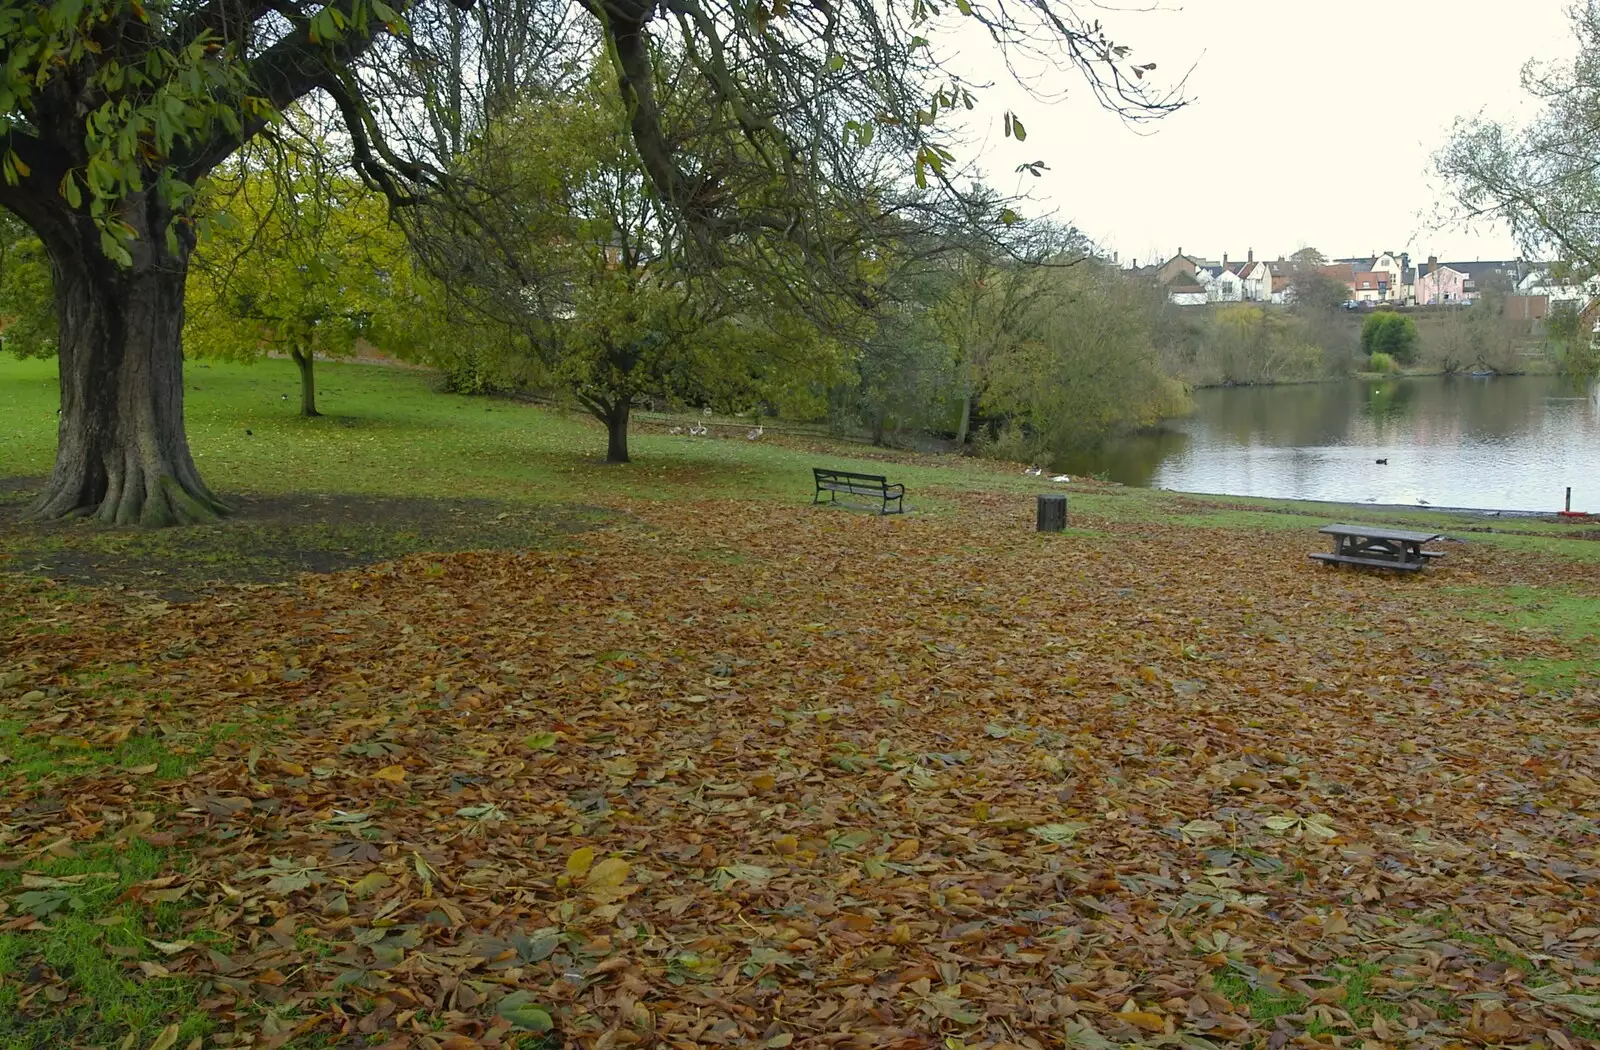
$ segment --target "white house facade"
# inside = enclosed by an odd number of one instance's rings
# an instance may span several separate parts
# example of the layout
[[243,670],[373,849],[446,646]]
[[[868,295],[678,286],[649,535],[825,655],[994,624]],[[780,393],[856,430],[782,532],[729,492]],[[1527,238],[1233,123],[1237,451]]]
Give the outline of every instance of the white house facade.
[[1517,286],[1517,290],[1524,295],[1543,295],[1548,297],[1551,303],[1568,302],[1586,305],[1590,300],[1600,295],[1600,275],[1592,276],[1584,280],[1577,280],[1570,277],[1554,277],[1548,269],[1532,270]]
[[1226,268],[1220,268],[1215,272],[1203,270],[1196,276],[1206,284],[1208,302],[1241,302],[1244,298],[1244,281],[1238,274]]
[[1269,265],[1265,262],[1249,261],[1237,270],[1242,283],[1242,296],[1245,301],[1270,302],[1273,297],[1273,274]]

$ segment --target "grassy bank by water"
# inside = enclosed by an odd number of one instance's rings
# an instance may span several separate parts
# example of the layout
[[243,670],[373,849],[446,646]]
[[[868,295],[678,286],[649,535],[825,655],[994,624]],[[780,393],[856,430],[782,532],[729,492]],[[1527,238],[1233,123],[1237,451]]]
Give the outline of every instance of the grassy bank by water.
[[[436,395],[419,374],[360,365],[324,369],[326,420],[294,415],[292,368],[190,367],[190,436],[203,471],[241,510],[222,526],[154,532],[18,520],[52,455],[55,392],[50,366],[0,360],[0,579],[0,1048],[382,1047],[386,1050],[641,1046],[952,1047],[1580,1045],[1600,1038],[1600,943],[1590,907],[1600,846],[1600,543],[1548,522],[1187,495],[1078,482],[1059,488],[1004,464],[884,453],[861,446],[639,434],[634,465],[602,465],[603,433],[584,419],[515,403]],[[1340,519],[1438,528],[1447,558],[1419,579],[1322,569],[1307,561],[1321,523]],[[816,464],[872,469],[907,483],[916,513],[892,519],[808,506]],[[1061,536],[1033,532],[1033,492],[1067,490],[1075,527]]]

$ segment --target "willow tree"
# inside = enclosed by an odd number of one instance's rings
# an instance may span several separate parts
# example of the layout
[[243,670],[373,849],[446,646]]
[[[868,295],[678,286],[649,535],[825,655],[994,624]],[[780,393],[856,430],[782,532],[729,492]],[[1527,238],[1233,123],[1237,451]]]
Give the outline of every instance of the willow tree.
[[1600,5],[1575,5],[1570,15],[1578,53],[1569,61],[1546,64],[1527,63],[1522,72],[1522,87],[1536,105],[1532,118],[1519,126],[1480,116],[1457,120],[1449,139],[1434,157],[1435,168],[1447,184],[1453,206],[1442,218],[1464,223],[1489,222],[1504,224],[1528,258],[1557,257],[1559,276],[1581,279],[1600,272],[1600,109]]
[[[443,189],[450,135],[406,136],[416,119],[416,91],[455,82],[436,40],[403,37],[405,16],[421,24],[447,0],[314,0],[291,4],[234,0],[40,0],[0,5],[0,204],[35,230],[50,257],[60,332],[61,418],[56,466],[34,513],[41,518],[90,513],[105,521],[156,524],[209,520],[225,510],[194,469],[183,426],[181,337],[188,258],[206,222],[197,185],[292,102],[319,89],[340,109],[358,171],[399,206]],[[1158,114],[1178,104],[1170,96],[1148,93],[1147,70],[1066,0],[958,0],[953,10],[931,0],[812,0],[767,4],[745,0],[579,0],[608,60],[641,164],[664,206],[703,249],[760,235],[803,253],[819,250],[808,230],[828,168],[826,149],[842,135],[891,137],[909,156],[920,180],[939,179],[955,154],[935,135],[943,112],[972,102],[973,91],[931,59],[935,29],[973,18],[1018,66],[1075,68],[1102,102],[1132,117]],[[690,59],[713,87],[713,101],[697,119],[731,143],[710,166],[682,154],[660,107],[655,58],[665,48]],[[551,28],[542,12],[531,23],[499,30],[540,34]],[[743,189],[769,180],[789,190],[752,196]]]

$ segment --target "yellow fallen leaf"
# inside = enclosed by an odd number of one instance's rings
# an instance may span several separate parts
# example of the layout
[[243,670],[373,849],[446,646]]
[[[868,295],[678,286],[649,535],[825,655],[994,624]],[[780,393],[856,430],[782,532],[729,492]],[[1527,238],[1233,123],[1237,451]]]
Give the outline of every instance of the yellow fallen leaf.
[[406,778],[406,770],[401,765],[390,765],[379,770],[373,774],[374,778],[396,783],[403,782]]
[[359,898],[364,898],[372,895],[391,885],[393,880],[382,871],[374,871],[369,873],[351,887],[351,891]]
[[169,1050],[177,1041],[180,1025],[172,1024],[163,1029],[149,1048],[149,1050]]
[[567,874],[575,879],[583,877],[589,870],[595,858],[595,850],[591,847],[581,847],[572,853],[567,860],[566,867]]
[[589,872],[584,882],[585,887],[591,889],[606,889],[620,887],[626,879],[632,867],[628,862],[615,858],[608,858],[595,865]]
[[890,858],[896,861],[907,861],[915,858],[921,851],[921,844],[919,839],[913,838],[902,841],[891,851]]
[[1161,1015],[1139,1010],[1118,1012],[1117,1018],[1144,1030],[1152,1032],[1159,1032],[1165,1029],[1166,1021]]
[[752,779],[751,784],[752,788],[759,792],[764,792],[772,790],[775,786],[776,782],[774,777],[770,774],[760,774]]

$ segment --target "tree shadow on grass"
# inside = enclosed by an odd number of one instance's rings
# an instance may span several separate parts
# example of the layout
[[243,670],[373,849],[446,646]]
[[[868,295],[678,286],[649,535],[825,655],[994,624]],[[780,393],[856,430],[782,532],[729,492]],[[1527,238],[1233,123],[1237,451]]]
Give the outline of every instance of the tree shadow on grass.
[[237,512],[218,524],[155,530],[105,526],[90,521],[26,522],[21,516],[44,482],[40,478],[0,479],[0,573],[88,585],[118,585],[179,601],[204,592],[213,584],[268,583],[292,579],[303,573],[328,573],[421,552],[546,547],[616,519],[616,511],[578,504],[511,505],[491,500],[388,497],[310,493],[228,497]]

